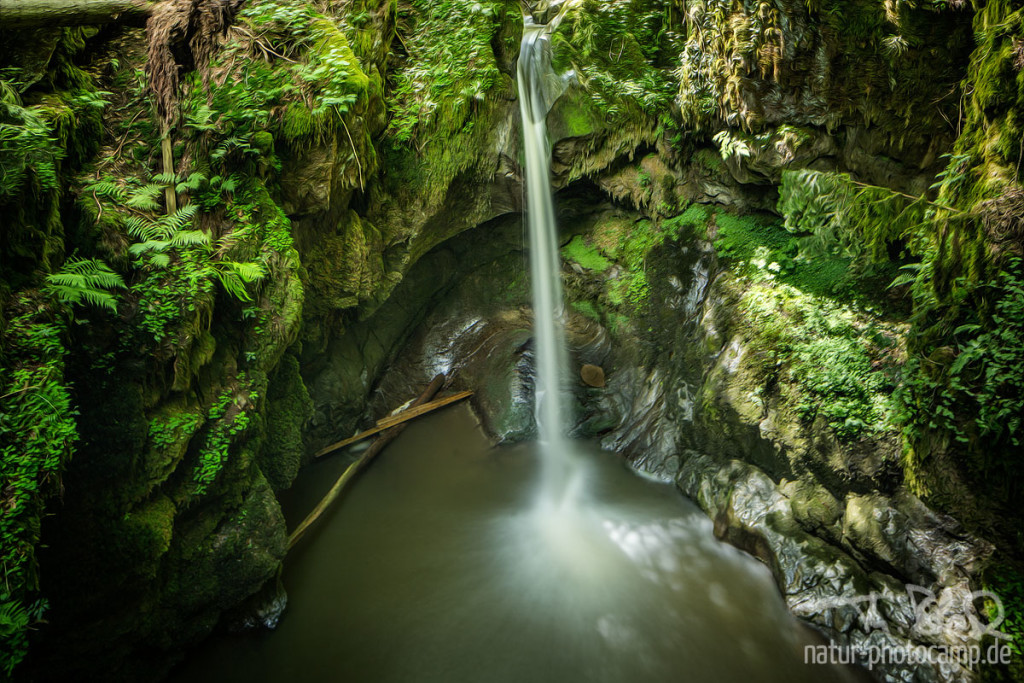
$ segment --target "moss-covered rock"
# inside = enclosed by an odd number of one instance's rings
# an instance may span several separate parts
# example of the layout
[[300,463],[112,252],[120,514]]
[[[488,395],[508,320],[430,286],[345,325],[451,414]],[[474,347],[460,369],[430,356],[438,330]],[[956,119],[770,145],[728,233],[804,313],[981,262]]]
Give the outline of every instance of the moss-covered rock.
[[313,405],[302,379],[297,358],[292,355],[285,355],[270,381],[266,421],[267,440],[258,457],[259,467],[275,491],[288,488],[297,474],[306,454],[303,438],[304,429],[313,409]]

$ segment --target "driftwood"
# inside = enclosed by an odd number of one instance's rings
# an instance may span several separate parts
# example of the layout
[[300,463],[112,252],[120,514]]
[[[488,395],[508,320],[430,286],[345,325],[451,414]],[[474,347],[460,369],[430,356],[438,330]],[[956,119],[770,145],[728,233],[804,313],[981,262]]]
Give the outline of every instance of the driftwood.
[[[382,432],[379,437],[363,454],[358,460],[350,465],[332,487],[326,495],[289,536],[288,549],[292,548],[309,528],[338,497],[346,485],[382,451],[384,447],[400,434],[407,425],[403,423],[396,423]],[[430,399],[440,390],[444,383],[445,377],[442,373],[435,377],[424,391],[410,406],[406,413],[429,404]]]
[[427,403],[420,404],[415,402],[406,410],[396,415],[383,418],[372,428],[356,435],[323,448],[314,455],[318,458],[327,455],[340,449],[410,420],[466,398],[472,395],[474,391],[465,391]]

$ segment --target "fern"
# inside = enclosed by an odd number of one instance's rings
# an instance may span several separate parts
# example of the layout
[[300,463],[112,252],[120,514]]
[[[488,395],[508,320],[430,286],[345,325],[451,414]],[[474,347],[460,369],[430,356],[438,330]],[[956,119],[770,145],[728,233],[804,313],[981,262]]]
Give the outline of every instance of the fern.
[[162,185],[156,184],[147,184],[133,192],[124,203],[130,207],[142,210],[153,211],[159,210],[161,206],[158,201],[159,196],[163,189]]
[[129,247],[129,253],[134,256],[142,256],[149,252],[154,252],[158,254],[163,254],[169,248],[171,244],[169,240],[146,240],[146,241],[133,244]]
[[139,239],[145,240],[156,239],[162,236],[159,224],[146,218],[138,216],[132,216],[125,221],[124,226],[129,236]]
[[963,212],[929,200],[923,196],[914,196],[853,180],[848,174],[801,170],[783,171],[778,210],[785,218],[785,227],[792,232],[813,234],[801,241],[802,250],[808,255],[840,252],[861,262],[876,263],[887,261],[889,245],[901,244],[911,256],[920,256],[924,249],[926,228],[932,224],[938,211],[949,217],[960,217]]
[[170,265],[170,259],[168,255],[164,253],[156,253],[151,255],[149,259],[150,264],[156,268],[163,269]]
[[103,178],[94,182],[86,184],[83,188],[85,192],[94,194],[98,197],[102,197],[111,199],[117,202],[121,202],[125,201],[125,192],[124,188],[114,181],[107,178]]
[[183,247],[205,245],[210,244],[210,237],[209,233],[199,230],[179,230],[173,234],[169,244],[174,247]]
[[158,219],[158,223],[167,230],[169,234],[185,229],[191,223],[198,211],[199,206],[195,204],[191,204],[179,208],[175,213],[166,215]]
[[105,263],[96,259],[71,259],[66,262],[61,270],[48,276],[44,290],[63,303],[74,304],[85,303],[106,309],[116,313],[118,300],[111,290],[125,289],[125,285],[120,275],[111,270]]
[[208,246],[210,242],[210,235],[204,231],[185,229],[190,226],[198,210],[198,205],[188,205],[180,208],[173,214],[161,216],[155,220],[139,216],[135,216],[126,221],[125,226],[129,235],[142,241],[129,246],[129,253],[137,258],[149,255],[149,265],[158,268],[166,268],[171,261],[166,252],[171,248],[180,248],[196,246]]
[[180,182],[175,185],[176,192],[181,193],[188,191],[197,191],[207,179],[203,173],[199,172],[192,172],[185,181]]
[[20,602],[15,601],[0,604],[0,636],[6,636],[23,630],[28,626],[30,619],[30,615],[26,606]]
[[220,261],[212,264],[213,274],[228,294],[241,301],[251,301],[251,297],[246,289],[245,285],[262,279],[266,273],[259,263],[246,262]]

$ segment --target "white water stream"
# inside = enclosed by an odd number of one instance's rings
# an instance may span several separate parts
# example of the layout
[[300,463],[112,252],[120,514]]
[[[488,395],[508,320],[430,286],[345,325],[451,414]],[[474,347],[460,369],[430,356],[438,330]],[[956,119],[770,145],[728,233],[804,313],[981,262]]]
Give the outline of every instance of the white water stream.
[[525,182],[528,236],[534,319],[534,342],[536,373],[536,418],[543,461],[543,475],[539,498],[539,512],[552,522],[565,515],[571,515],[583,479],[579,461],[566,434],[571,418],[566,381],[569,363],[564,330],[564,300],[561,283],[557,231],[550,182],[549,151],[546,127],[550,86],[553,79],[547,25],[535,25],[527,17],[523,35],[518,70],[519,99],[526,161]]

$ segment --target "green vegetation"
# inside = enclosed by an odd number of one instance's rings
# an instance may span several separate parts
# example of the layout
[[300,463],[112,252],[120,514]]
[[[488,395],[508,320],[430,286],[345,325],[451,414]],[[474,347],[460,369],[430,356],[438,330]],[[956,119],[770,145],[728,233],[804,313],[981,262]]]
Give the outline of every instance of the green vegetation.
[[839,254],[851,258],[859,266],[888,262],[892,251],[920,256],[925,241],[923,233],[937,210],[956,211],[930,201],[925,197],[916,197],[855,181],[847,174],[801,171],[783,171],[778,212],[785,217],[785,226],[790,232],[810,234],[801,240],[801,251],[813,256]]
[[[310,143],[324,140],[346,130],[346,114],[365,104],[369,81],[346,38],[343,25],[318,11],[313,3],[264,0],[244,5],[239,18],[251,31],[251,38],[240,37],[230,43],[217,57],[212,69],[231,76],[212,90],[210,100],[206,103],[203,89],[193,82],[193,95],[198,97],[191,102],[186,124],[198,131],[213,128],[224,137],[219,148],[212,151],[212,157],[233,151],[264,154],[255,135],[264,130],[286,140]],[[365,144],[349,150],[353,161],[366,153]]]
[[[72,62],[71,56],[84,49],[84,29],[61,29],[50,45],[52,54],[44,73],[14,68],[0,68],[0,213],[3,217],[3,228],[0,232],[0,302],[7,292],[29,284],[34,267],[49,273],[59,267],[65,255],[59,203],[64,190],[61,175],[66,168],[79,164],[93,153],[107,93],[97,89],[91,77]],[[38,87],[42,76],[50,88]]]
[[[85,46],[83,29],[60,29],[51,36],[49,61],[34,70],[0,67],[0,329],[0,583],[0,679],[10,674],[27,653],[29,630],[43,619],[48,603],[39,593],[40,581],[37,552],[41,522],[48,500],[61,490],[61,478],[78,438],[75,407],[65,373],[70,306],[82,303],[112,310],[117,306],[113,291],[123,287],[121,280],[103,261],[78,257],[64,263],[65,245],[60,210],[64,171],[88,157],[95,150],[95,136],[108,93],[99,92],[88,75],[70,59]],[[35,87],[42,80],[49,87]]]
[[248,413],[239,406],[239,402],[231,390],[224,392],[210,407],[207,414],[207,420],[213,424],[202,443],[199,453],[199,459],[193,470],[194,496],[202,496],[207,492],[227,462],[229,455],[229,448],[234,438],[249,428],[250,420]]
[[663,221],[640,220],[618,236],[618,243],[608,245],[608,253],[623,265],[625,273],[611,284],[608,294],[610,302],[617,307],[625,305],[634,308],[647,304],[650,291],[650,286],[646,273],[648,256],[653,249],[667,242],[677,241],[685,231],[698,229],[706,213],[703,208],[691,208],[679,215]]
[[27,629],[41,618],[47,603],[38,596],[39,581],[36,551],[40,533],[40,522],[46,500],[60,489],[62,472],[78,437],[70,391],[64,380],[65,345],[64,323],[39,299],[21,298],[0,337],[0,506],[3,510],[0,520],[0,671],[8,675],[28,651]]
[[801,240],[785,230],[777,218],[766,215],[738,216],[718,211],[714,218],[717,228],[714,244],[717,253],[735,263],[741,272],[764,272],[771,277],[813,295],[822,296],[838,296],[849,299],[854,298],[856,290],[865,290],[851,276],[849,258],[839,254],[822,253],[816,256],[807,256],[801,253]]
[[[102,179],[85,185],[84,190],[89,199],[81,200],[84,209],[99,219],[102,213],[106,229],[137,240],[128,247],[127,254],[132,264],[142,275],[129,288],[140,300],[141,328],[149,332],[155,342],[161,342],[176,328],[191,321],[208,303],[216,282],[230,295],[241,301],[252,300],[245,285],[261,281],[268,271],[265,265],[271,254],[265,252],[260,262],[236,261],[229,256],[241,253],[241,244],[254,237],[243,219],[214,243],[209,231],[191,228],[204,206],[221,208],[226,198],[229,206],[235,203],[236,196],[245,194],[234,179],[213,178],[210,182],[201,172],[194,172],[185,180],[173,183],[177,192],[191,191],[196,194],[197,203],[183,205],[173,213],[163,214],[159,200],[165,185],[159,182],[143,183],[133,179],[123,183]],[[232,215],[244,219],[244,211]],[[290,249],[290,242],[279,246]],[[175,181],[158,177],[158,181]]]
[[177,443],[182,435],[190,435],[202,422],[202,416],[189,412],[174,413],[168,418],[157,416],[152,419],[149,424],[149,435],[154,447],[163,450]]
[[[744,335],[750,340],[763,386],[783,382],[795,390],[789,401],[801,419],[809,423],[821,416],[842,442],[895,430],[893,396],[895,376],[902,360],[900,333],[864,309],[866,303],[870,309],[872,288],[850,267],[854,260],[840,251],[819,250],[811,256],[805,252],[812,235],[796,236],[775,217],[766,215],[736,215],[720,211],[714,213],[716,252],[729,263],[742,291],[736,304],[744,322]],[[802,223],[793,222],[795,232],[819,225],[808,214]]]
[[580,83],[592,97],[594,107],[608,122],[616,124],[640,125],[653,129],[670,121],[668,114],[676,88],[669,69],[681,47],[681,36],[673,30],[673,3],[662,0],[630,0],[612,3],[595,0],[584,0],[570,5],[554,37],[554,67],[562,73],[572,69]]
[[47,276],[47,284],[44,291],[63,303],[72,304],[86,303],[104,308],[116,314],[117,308],[116,298],[111,290],[124,289],[125,285],[122,278],[104,263],[94,259],[69,259],[58,272]]
[[[940,97],[960,79],[954,63],[936,65],[931,46],[938,44],[951,55],[966,52],[970,39],[964,18],[945,2],[907,3],[882,3],[871,0],[816,0],[805,3],[761,3],[757,8],[737,0],[709,0],[686,8],[687,28],[678,61],[678,94],[683,122],[690,128],[713,130],[723,119],[733,128],[755,133],[766,125],[764,109],[750,105],[749,95],[753,89],[782,91],[798,80],[811,98],[829,104],[824,124],[832,129],[845,120],[862,121],[888,132],[894,142],[943,129],[943,116],[956,113],[953,97],[942,103],[950,112],[936,108],[934,98]],[[795,38],[811,25],[821,34],[826,48]],[[816,49],[828,49],[834,57],[821,61],[813,55]]]
[[453,178],[473,167],[491,147],[494,130],[505,120],[504,104],[514,97],[511,61],[517,53],[522,24],[518,6],[499,0],[415,0],[398,6],[396,40],[392,50],[399,61],[388,73],[385,101],[388,118],[384,150],[387,155],[387,176],[389,191],[399,195],[412,191],[430,202],[441,202]]
[[841,440],[850,440],[865,434],[876,434],[894,430],[891,395],[894,388],[893,377],[897,364],[898,336],[853,309],[826,298],[810,295],[792,286],[775,282],[770,263],[756,271],[748,270],[742,284],[744,291],[738,302],[766,384],[775,381],[785,381],[799,390],[794,406],[801,418],[809,422],[821,415]]
[[407,143],[414,139],[425,140],[434,135],[447,139],[455,135],[466,125],[472,126],[471,115],[501,81],[491,42],[502,25],[508,8],[502,1],[481,2],[465,0],[414,0],[408,13],[401,17],[407,24],[399,29],[408,55],[407,66],[394,73],[388,97],[388,108],[391,113],[388,132],[396,143]]
[[974,297],[986,297],[992,308],[986,315],[973,316],[954,330],[944,346],[939,347],[927,357],[914,356],[908,364],[902,396],[904,402],[902,415],[910,444],[916,443],[930,430],[948,434],[971,455],[964,464],[974,480],[984,482],[986,488],[1010,499],[1016,495],[1024,465],[1018,454],[1024,438],[1024,320],[1024,269],[1020,258],[1008,262],[1007,270],[965,292]]
[[601,254],[597,248],[586,244],[582,236],[577,235],[561,250],[564,258],[575,262],[586,269],[600,273],[610,268],[611,262]]
[[584,316],[595,321],[600,322],[600,314],[595,305],[589,301],[584,300],[582,301],[575,301],[571,303],[572,308]]

